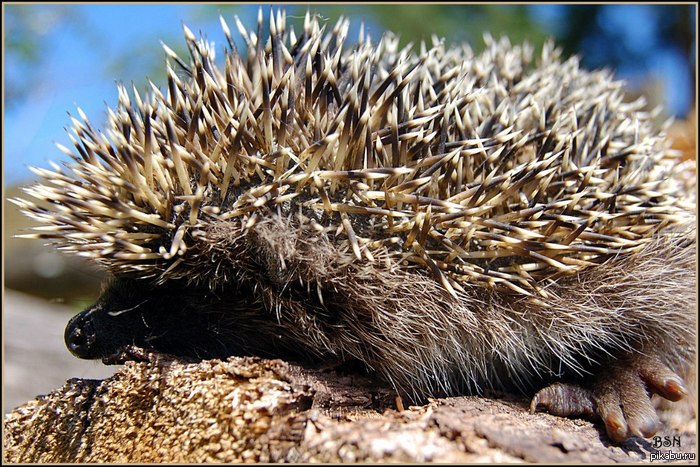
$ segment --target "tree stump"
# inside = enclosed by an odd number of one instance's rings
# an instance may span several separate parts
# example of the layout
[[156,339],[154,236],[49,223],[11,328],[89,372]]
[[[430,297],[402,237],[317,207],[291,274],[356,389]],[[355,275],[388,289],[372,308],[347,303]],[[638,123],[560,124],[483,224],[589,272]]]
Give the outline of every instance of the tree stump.
[[[105,380],[72,379],[59,389],[21,405],[5,417],[4,462],[101,462],[124,463],[166,462],[174,463],[231,462],[387,462],[507,463],[514,462],[579,463],[641,462],[665,448],[655,448],[652,440],[632,439],[620,446],[609,443],[601,426],[588,421],[560,418],[541,413],[529,414],[528,400],[511,396],[498,399],[478,397],[455,397],[432,400],[425,405],[398,410],[395,392],[370,378],[334,369],[310,369],[276,360],[231,357],[227,361],[213,360],[187,364],[160,353],[145,352],[145,361],[125,363],[124,367]],[[679,435],[681,446],[676,452],[695,453],[695,435],[691,423],[684,432],[668,431],[659,435]]]

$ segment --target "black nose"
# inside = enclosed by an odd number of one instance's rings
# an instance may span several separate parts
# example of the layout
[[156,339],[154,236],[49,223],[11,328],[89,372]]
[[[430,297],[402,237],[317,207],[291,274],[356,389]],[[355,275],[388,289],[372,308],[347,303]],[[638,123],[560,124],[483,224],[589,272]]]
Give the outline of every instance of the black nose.
[[93,310],[87,310],[75,316],[69,321],[65,329],[64,338],[66,345],[70,352],[77,357],[85,359],[95,358],[94,356],[96,348],[96,338],[93,325],[90,318],[90,312]]

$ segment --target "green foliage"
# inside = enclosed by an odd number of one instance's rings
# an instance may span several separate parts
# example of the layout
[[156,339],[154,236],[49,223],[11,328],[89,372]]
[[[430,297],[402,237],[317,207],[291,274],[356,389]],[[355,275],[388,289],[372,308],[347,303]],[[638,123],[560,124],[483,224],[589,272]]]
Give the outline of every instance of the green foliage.
[[[481,49],[483,45],[481,38],[484,32],[489,32],[496,37],[506,34],[514,42],[530,41],[535,46],[541,45],[547,36],[531,18],[527,5],[478,5],[422,4],[365,4],[361,5],[349,4],[320,4],[316,5],[287,5],[288,24],[300,24],[307,9],[319,14],[333,24],[341,15],[352,18],[354,22],[365,20],[381,27],[381,30],[368,30],[374,39],[378,39],[383,30],[391,30],[400,36],[402,45],[412,42],[418,45],[422,39],[429,42],[432,36],[444,37],[451,43],[466,41],[470,42],[475,50]],[[206,5],[198,8],[200,18],[221,13],[227,15],[242,14],[242,5]]]

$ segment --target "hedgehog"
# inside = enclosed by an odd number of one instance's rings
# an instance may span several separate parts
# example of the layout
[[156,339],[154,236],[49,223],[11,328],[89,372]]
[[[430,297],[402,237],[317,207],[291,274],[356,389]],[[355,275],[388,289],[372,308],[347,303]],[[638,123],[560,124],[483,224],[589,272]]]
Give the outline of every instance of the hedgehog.
[[298,35],[282,10],[269,13],[269,34],[263,35],[264,17],[259,12],[256,32],[234,19],[247,51],[239,52],[226,20],[219,18],[225,36],[224,65],[216,63],[214,44],[183,26],[189,57],[183,59],[166,45],[167,89],[152,84],[143,96],[120,83],[117,108],[109,108],[106,130],[97,130],[79,108],[69,133],[74,149],[57,144],[73,160],[51,170],[32,168],[43,181],[25,190],[27,197],[13,200],[27,215],[43,224],[24,236],[49,240],[57,249],[96,262],[112,275],[96,303],[72,318],[65,329],[65,344],[76,357],[107,360],[130,348],[151,349],[190,359],[251,355],[307,362],[358,362],[409,400],[516,390],[531,395],[531,411],[544,409],[557,415],[601,418],[612,441],[652,436],[661,426],[650,399],[655,393],[674,402],[689,393],[680,374],[691,365],[696,353],[695,200],[677,176],[683,168],[642,100],[630,101],[610,70],[584,71],[576,56],[566,59],[550,40],[535,54],[534,47],[484,35],[485,50],[476,54],[468,44],[448,45],[440,37],[399,48],[399,37],[387,31],[375,43],[362,27],[356,43],[346,45],[350,21],[342,17],[333,27],[307,12]]

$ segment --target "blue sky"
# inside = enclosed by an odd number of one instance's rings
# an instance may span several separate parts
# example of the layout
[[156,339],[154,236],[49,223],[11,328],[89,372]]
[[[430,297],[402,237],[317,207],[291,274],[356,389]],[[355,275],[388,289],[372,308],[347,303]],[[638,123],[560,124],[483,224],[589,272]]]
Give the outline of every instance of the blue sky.
[[[124,74],[117,76],[109,70],[108,63],[116,58],[130,56],[145,63],[164,63],[159,41],[180,41],[183,18],[194,32],[205,31],[209,39],[217,44],[219,54],[224,40],[217,20],[203,19],[189,4],[114,5],[76,5],[79,14],[73,23],[52,24],[45,37],[48,46],[40,51],[43,58],[34,70],[22,69],[12,55],[5,54],[4,76],[17,76],[29,72],[35,78],[31,96],[16,103],[5,102],[3,171],[5,184],[23,183],[32,178],[28,165],[47,166],[47,161],[67,159],[55,148],[54,141],[70,147],[70,142],[63,128],[71,124],[67,112],[75,114],[78,105],[96,126],[102,127],[106,115],[105,104],[115,105],[117,96],[115,82],[142,82],[145,74],[152,72],[135,66],[125,68]],[[617,75],[635,84],[643,79],[639,71],[660,77],[666,84],[667,113],[682,113],[687,111],[691,99],[688,82],[674,81],[669,78],[683,79],[677,71],[683,67],[685,58],[676,51],[656,51],[655,59],[642,70],[632,68],[617,69]],[[654,48],[657,33],[648,17],[649,11],[642,5],[620,5],[607,11],[601,27],[615,28],[630,48]],[[540,4],[532,7],[532,12],[553,35],[561,18],[561,6]],[[52,9],[61,5],[22,5],[50,24]],[[237,13],[246,24],[253,24],[257,11],[257,5],[239,6]],[[87,26],[92,33],[87,36],[81,33],[80,24]],[[134,45],[151,44],[150,50],[133,49]],[[592,44],[591,51],[599,50],[607,44]],[[370,27],[380,28],[366,17]]]

